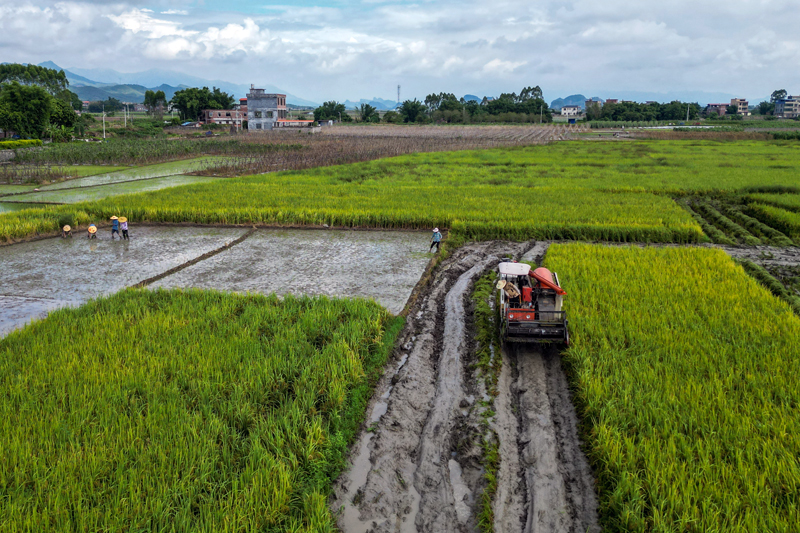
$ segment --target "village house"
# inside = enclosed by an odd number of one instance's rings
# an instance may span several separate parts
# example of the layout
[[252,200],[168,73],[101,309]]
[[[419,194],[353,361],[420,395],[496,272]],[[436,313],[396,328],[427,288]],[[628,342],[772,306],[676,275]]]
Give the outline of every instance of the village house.
[[560,112],[561,116],[579,116],[582,112],[582,107],[578,105],[568,105],[562,107]]
[[216,109],[212,110],[202,110],[200,118],[201,122],[208,124],[234,125],[238,127],[241,127],[244,120],[247,120],[247,112],[233,109],[229,110],[221,110]]
[[248,130],[252,131],[265,130],[270,130],[274,128],[279,120],[287,119],[286,94],[275,94],[265,93],[264,89],[258,89],[251,85],[251,89],[247,96],[247,110]]
[[774,115],[780,118],[792,119],[800,117],[800,96],[788,96],[785,98],[776,100],[775,105]]

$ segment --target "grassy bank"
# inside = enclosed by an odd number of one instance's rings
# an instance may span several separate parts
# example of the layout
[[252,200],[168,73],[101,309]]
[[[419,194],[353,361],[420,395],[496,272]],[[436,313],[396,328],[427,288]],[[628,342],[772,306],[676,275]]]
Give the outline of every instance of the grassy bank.
[[203,292],[129,290],[75,309],[60,310],[0,341],[0,488],[0,522],[6,530],[55,531],[332,531],[334,524],[326,505],[331,481],[344,465],[347,445],[358,428],[373,387],[402,324],[373,302],[319,298],[283,298]]
[[598,478],[602,526],[611,531],[672,531],[791,532],[800,521],[800,430],[796,410],[800,397],[800,321],[787,304],[778,300],[751,278],[722,251],[695,249],[617,248],[579,244],[550,246],[545,265],[559,272],[568,293],[572,346],[564,355],[576,393],[576,406],[584,421],[589,456]]

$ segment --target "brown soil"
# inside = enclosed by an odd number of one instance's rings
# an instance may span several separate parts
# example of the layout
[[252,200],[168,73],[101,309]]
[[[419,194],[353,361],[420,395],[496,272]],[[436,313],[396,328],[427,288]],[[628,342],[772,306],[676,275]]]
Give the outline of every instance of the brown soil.
[[598,531],[593,476],[579,445],[576,416],[557,352],[528,349],[498,353],[504,363],[499,383],[500,395],[492,405],[474,366],[475,347],[469,298],[474,280],[506,257],[520,257],[526,249],[539,262],[547,247],[500,242],[485,242],[461,247],[439,265],[425,294],[409,309],[406,327],[399,340],[394,360],[390,363],[371,404],[372,414],[352,452],[353,467],[336,481],[332,508],[338,515],[338,525],[344,532],[456,532],[476,530],[479,496],[484,487],[480,443],[484,430],[481,423],[488,408],[496,411],[489,423],[499,438],[501,459],[495,503],[495,531]]

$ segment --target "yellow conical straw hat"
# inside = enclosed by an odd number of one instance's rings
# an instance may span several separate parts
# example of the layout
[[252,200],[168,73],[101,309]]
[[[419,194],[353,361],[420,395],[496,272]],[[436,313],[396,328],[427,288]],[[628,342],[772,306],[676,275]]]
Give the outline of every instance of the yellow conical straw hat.
[[63,228],[63,231],[66,232],[71,231],[71,227],[69,225],[65,225]]
[[118,217],[117,216],[114,216],[110,217],[110,220],[118,220]]
[[117,220],[119,220],[119,222],[126,222],[129,220],[125,217],[121,217]]
[[96,233],[97,229],[97,227],[95,226],[91,226],[88,228],[88,232],[94,234],[92,233]]

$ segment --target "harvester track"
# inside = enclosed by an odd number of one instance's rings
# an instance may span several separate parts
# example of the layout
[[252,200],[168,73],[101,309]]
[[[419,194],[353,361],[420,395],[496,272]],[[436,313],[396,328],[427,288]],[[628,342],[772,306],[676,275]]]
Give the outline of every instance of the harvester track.
[[490,430],[498,437],[501,457],[497,492],[494,500],[495,532],[598,531],[593,477],[578,440],[577,420],[557,352],[526,346],[514,352],[496,351],[504,362],[499,380],[500,395],[492,403],[475,371],[475,346],[470,295],[474,281],[506,256],[519,257],[528,249],[540,259],[546,247],[502,242],[483,242],[459,248],[436,269],[427,294],[417,300],[410,312],[393,363],[378,386],[372,404],[372,415],[353,450],[353,467],[337,481],[332,509],[339,514],[338,525],[344,532],[464,532],[477,530],[480,493],[484,487],[481,442],[486,433],[487,409],[494,409],[496,416],[489,416]]

